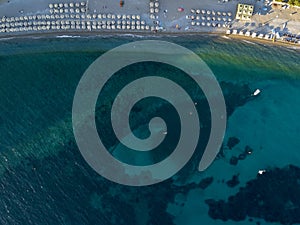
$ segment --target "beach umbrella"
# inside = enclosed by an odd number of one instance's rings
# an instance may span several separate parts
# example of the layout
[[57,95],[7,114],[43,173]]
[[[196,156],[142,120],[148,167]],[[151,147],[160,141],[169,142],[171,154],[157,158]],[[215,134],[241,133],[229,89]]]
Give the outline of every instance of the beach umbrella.
[[128,15],[125,17],[129,20],[132,18],[130,17],[132,16]]
[[63,13],[64,11],[65,10],[61,9],[60,8],[59,13]]
[[70,11],[68,9],[64,9],[64,13],[68,13]]
[[136,27],[137,30],[140,30],[140,26],[138,24]]
[[212,19],[209,17],[207,17],[207,21],[210,21]]
[[80,11],[77,7],[75,10],[76,13],[80,13]]
[[120,29],[122,28],[121,25],[116,25],[118,26],[115,28]]
[[135,18],[135,14],[134,16],[133,14],[131,18],[134,20],[135,20],[136,16]]
[[228,12],[227,15],[230,16],[233,14],[230,12]]
[[122,25],[122,29],[125,30],[126,29],[126,25]]
[[158,13],[159,11],[159,9],[157,8],[155,8],[155,13]]
[[216,27],[216,23],[214,21],[212,24],[212,27]]
[[211,26],[211,23],[209,22],[206,23],[207,26]]
[[49,6],[50,10],[51,9],[53,8],[53,4],[50,3]]
[[139,20],[137,20],[136,23],[138,25],[140,25],[141,24]]
[[227,15],[226,12],[223,12],[222,15],[225,16]]
[[145,28],[145,26],[143,25],[141,25],[141,30],[144,30]]
[[200,26],[200,22],[196,22],[196,25],[199,26]]
[[219,23],[216,25],[219,27],[221,27],[221,24]]
[[77,8],[81,6],[80,5],[77,1],[75,4],[75,8],[76,6]]
[[110,12],[107,16],[108,19],[111,19],[111,15]]
[[135,26],[131,26],[131,29],[134,30],[135,30]]
[[130,21],[128,20],[125,22],[129,25],[130,25]]
[[147,24],[145,27],[146,30],[149,30],[150,28],[149,24],[148,26]]
[[56,2],[54,5],[54,8],[58,8],[58,4]]
[[193,27],[195,25],[195,21],[192,21],[191,24]]
[[193,16],[192,14],[191,19],[194,20],[195,18],[194,14]]
[[68,3],[64,3],[64,7],[67,8],[69,7]]
[[136,15],[136,19],[139,20],[141,19],[140,15]]
[[150,7],[154,7],[154,3],[152,2],[149,3]]
[[212,20],[215,21],[217,19],[214,17],[212,17]]
[[116,15],[114,14],[112,14],[111,17],[112,19],[116,19]]
[[145,25],[146,23],[143,19],[141,22],[142,25]]
[[113,26],[112,24],[111,29],[115,30],[116,28],[114,24]]
[[202,22],[201,25],[204,26],[207,24],[204,22]]
[[124,20],[122,20],[122,24],[125,25],[126,23],[126,21]]
[[[206,12],[203,8],[201,11],[202,14],[206,14]],[[199,9],[199,11],[200,11],[200,10]]]
[[201,17],[202,20],[206,20],[206,17],[204,16]]
[[212,15],[216,15],[216,12],[214,11],[212,11]]
[[191,13],[196,13],[196,10],[195,9],[191,9]]
[[135,25],[135,21],[131,21],[131,24],[134,25]]
[[62,8],[63,8],[63,3],[59,3],[59,7]]
[[69,2],[69,7],[72,7],[70,8],[74,7],[74,3],[72,1],[70,4]]
[[81,8],[81,10],[79,10],[83,13],[86,12],[85,8]]
[[176,10],[179,12],[183,12],[184,10],[184,8],[180,7]]
[[86,2],[81,2],[81,4],[80,2],[81,6],[85,6],[86,4]]
[[211,11],[207,10],[206,12],[209,16],[211,13]]
[[126,28],[128,30],[130,30],[131,26],[129,25],[127,25]]
[[196,20],[200,20],[200,16],[196,16]]
[[159,2],[155,2],[155,7],[159,7]]

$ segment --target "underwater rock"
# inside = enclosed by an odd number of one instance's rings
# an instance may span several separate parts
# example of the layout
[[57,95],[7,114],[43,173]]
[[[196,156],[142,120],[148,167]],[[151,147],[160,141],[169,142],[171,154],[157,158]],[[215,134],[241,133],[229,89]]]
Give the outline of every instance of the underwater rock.
[[261,175],[257,176],[256,179],[250,180],[245,187],[241,188],[237,194],[229,197],[227,202],[223,200],[216,200],[210,199],[205,201],[209,206],[209,214],[212,219],[220,219],[224,221],[231,220],[238,221],[245,220],[246,216],[250,217],[261,218],[268,222],[277,222],[283,224],[293,224],[300,223],[300,168],[292,165],[281,169],[277,168],[267,171]]
[[237,165],[238,161],[238,158],[234,156],[232,156],[230,160],[230,164],[233,165]]
[[227,181],[226,183],[229,187],[233,187],[237,186],[240,182],[239,181],[239,177],[238,179],[239,175],[238,173],[237,175],[233,175],[232,179]]
[[227,145],[229,149],[231,149],[239,143],[240,141],[238,138],[234,137],[230,137],[228,140]]

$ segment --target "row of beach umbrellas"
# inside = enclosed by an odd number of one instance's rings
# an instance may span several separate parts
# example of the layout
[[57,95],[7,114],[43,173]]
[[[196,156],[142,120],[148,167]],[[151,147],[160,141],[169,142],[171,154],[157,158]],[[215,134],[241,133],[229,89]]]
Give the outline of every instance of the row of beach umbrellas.
[[239,31],[235,29],[234,30],[230,31],[232,30],[228,30],[227,29],[226,34],[230,34],[244,36],[255,38],[265,39],[268,40],[273,38],[272,34],[259,33],[255,32],[247,31],[247,30],[245,31],[241,30]]
[[73,3],[75,2],[72,2],[68,3],[51,3],[48,5],[50,9],[58,9],[69,8],[73,8],[86,7],[86,2],[79,2]]
[[110,30],[152,30],[155,28],[148,26],[150,25],[143,26],[145,25],[139,25],[133,26],[135,25],[120,25],[92,24],[91,25],[85,24],[78,24],[80,25],[74,24],[64,24],[60,25],[44,25],[25,27],[20,27],[4,28],[0,29],[1,34],[2,33],[6,32],[7,33],[12,32],[33,31],[54,30],[101,30],[105,29]]
[[222,16],[220,15],[225,16],[232,16],[232,13],[230,12],[224,12],[211,10],[201,9],[191,9],[191,13],[194,14],[200,14],[215,15]]
[[198,22],[192,21],[191,24],[193,26],[200,26],[215,27],[224,27],[224,28],[228,26],[227,24],[222,24],[214,22]]
[[109,19],[116,20],[114,19],[123,20],[137,20],[135,21],[141,20],[141,16],[139,15],[128,15],[122,14],[124,15],[118,14],[119,15],[112,14],[108,13],[110,14],[74,14],[76,15],[72,14],[50,15],[45,15],[47,14],[39,15],[22,16],[18,17],[2,17],[0,20],[0,25],[1,23],[12,22],[27,21],[42,20],[46,20],[65,19],[69,19],[67,18],[76,19]]
[[39,21],[11,22],[2,23],[0,24],[0,28],[22,27],[36,26],[39,25],[118,25],[143,26],[148,26],[145,21],[139,21],[141,20],[136,21],[124,20],[116,20],[118,21],[112,20],[90,21],[70,20],[69,20],[58,20],[54,21]]
[[186,16],[186,19],[196,20],[209,21],[222,21],[227,22],[225,21],[231,22],[232,20],[231,18],[225,17],[217,17],[211,16],[213,17],[202,15],[204,16],[198,16],[200,15],[196,16],[192,15],[190,16]]

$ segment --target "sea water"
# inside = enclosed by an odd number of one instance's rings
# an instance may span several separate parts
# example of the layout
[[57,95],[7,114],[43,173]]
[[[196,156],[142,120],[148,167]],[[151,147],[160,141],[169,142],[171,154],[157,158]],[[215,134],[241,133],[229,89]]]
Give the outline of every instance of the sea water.
[[[299,50],[290,48],[227,39],[217,36],[207,36],[158,37],[89,37],[37,38],[0,40],[0,210],[0,224],[247,224],[262,224],[283,223],[279,218],[267,215],[272,214],[272,203],[261,214],[250,212],[249,208],[259,207],[249,200],[244,217],[236,219],[227,211],[235,211],[237,207],[233,205],[219,215],[211,212],[206,200],[210,199],[227,201],[230,196],[235,196],[241,187],[245,187],[250,180],[256,180],[258,170],[272,171],[276,168],[285,168],[289,165],[300,166],[299,142],[300,122],[300,75]],[[79,153],[73,134],[71,117],[73,97],[80,78],[92,62],[107,51],[122,44],[143,39],[165,40],[179,44],[195,52],[206,62],[216,76],[224,93],[228,116],[227,128],[222,149],[214,163],[205,171],[201,173],[196,169],[209,133],[204,129],[197,151],[186,167],[176,175],[160,184],[144,187],[129,187],[113,183],[103,178],[90,168]],[[105,107],[99,107],[97,118],[99,133],[107,131],[105,139],[113,155],[129,163],[135,163],[142,158],[128,155],[124,149],[120,150],[118,142],[111,132],[102,128],[107,126],[108,110],[114,95],[128,80],[145,75],[160,75],[181,82],[184,77],[183,72],[162,64],[150,62],[126,68],[115,76],[113,81],[102,94]],[[207,106],[202,92],[188,82],[183,83],[192,97],[202,103],[198,108],[204,127],[209,127],[209,111],[201,108]],[[163,146],[164,151],[157,152],[155,156],[149,159],[149,155],[142,159],[142,163],[146,164],[163,159],[169,154],[176,143],[177,132]],[[171,108],[161,103],[160,116],[170,119],[172,130],[176,131],[180,129],[179,123],[171,121],[178,119]],[[299,194],[295,192],[289,207],[299,209]],[[140,108],[133,112],[136,116],[132,123],[136,125],[148,118],[139,117]],[[239,183],[232,187],[228,186],[227,181],[238,173]],[[228,140],[233,137],[237,138],[240,142],[230,150],[227,146]],[[254,151],[245,157],[240,156],[247,145]],[[256,89],[262,90],[259,96],[251,96]],[[147,129],[143,128],[139,136],[147,135]],[[236,164],[232,161],[233,156],[240,157]],[[279,194],[283,190],[278,188],[271,193]],[[280,200],[283,206],[288,199]],[[148,109],[155,114],[155,107]]]

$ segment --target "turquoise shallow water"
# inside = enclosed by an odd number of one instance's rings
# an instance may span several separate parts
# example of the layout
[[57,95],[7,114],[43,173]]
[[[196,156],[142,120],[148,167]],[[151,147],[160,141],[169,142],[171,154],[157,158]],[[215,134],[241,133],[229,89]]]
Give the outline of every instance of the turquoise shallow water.
[[[179,193],[186,197],[190,190],[206,188],[205,180],[194,183],[191,177],[195,170],[207,138],[205,127],[209,125],[208,111],[199,107],[204,126],[203,138],[198,147],[198,152],[180,174],[160,184],[143,188],[133,188],[115,184],[104,179],[94,172],[82,158],[76,146],[72,131],[71,116],[72,102],[76,87],[83,73],[94,60],[108,50],[121,44],[143,39],[130,37],[96,37],[92,38],[38,39],[16,39],[0,41],[0,152],[0,200],[0,224],[174,224],[182,224],[181,213],[167,212],[168,203],[174,203],[175,196]],[[240,139],[241,144],[251,146],[256,151],[261,148],[276,152],[274,159],[275,163],[268,162],[262,166],[273,168],[277,166],[281,168],[289,164],[299,166],[298,155],[295,149],[300,146],[297,136],[300,130],[299,119],[300,75],[299,50],[234,41],[212,36],[192,36],[188,38],[182,37],[166,37],[160,39],[174,42],[193,50],[206,62],[218,79],[224,93],[229,117],[224,146],[228,138],[234,136]],[[124,77],[134,78],[149,73],[173,78],[179,82],[184,78],[181,72],[165,66],[151,63],[146,66],[142,65],[128,68],[115,76],[118,85],[110,84],[103,94],[104,100],[98,103],[104,105],[104,109],[99,108],[97,120],[100,125],[106,124],[107,108],[111,101],[111,94],[127,81]],[[211,224],[216,224],[224,218],[243,222],[243,217],[236,219],[224,212],[222,216],[210,212]],[[203,96],[201,91],[188,82],[183,82],[191,95],[200,102]],[[265,216],[269,211],[260,214],[252,213],[251,217],[269,221],[282,222],[277,217],[272,220]],[[106,141],[116,147],[116,141],[109,130],[102,130],[106,134]],[[256,88],[262,89],[262,95],[255,99],[249,98]],[[280,161],[277,148],[284,149],[287,156]],[[163,117],[173,109],[167,107],[160,111]],[[146,119],[138,117],[140,110],[135,110],[136,121]],[[164,149],[171,148],[176,141],[165,145]],[[153,157],[155,161],[160,160],[162,155],[158,154]],[[208,214],[208,210],[199,208],[200,213]],[[213,172],[208,171],[205,176],[214,177]],[[114,152],[114,154],[124,158],[124,153]],[[208,197],[201,196],[198,200],[203,202]],[[251,178],[241,176],[241,182]],[[220,159],[226,161],[226,156],[219,155]],[[294,204],[297,210],[300,204],[295,201]],[[231,155],[224,149],[225,154]],[[230,167],[233,172],[237,170]],[[214,180],[212,185],[218,181]]]

